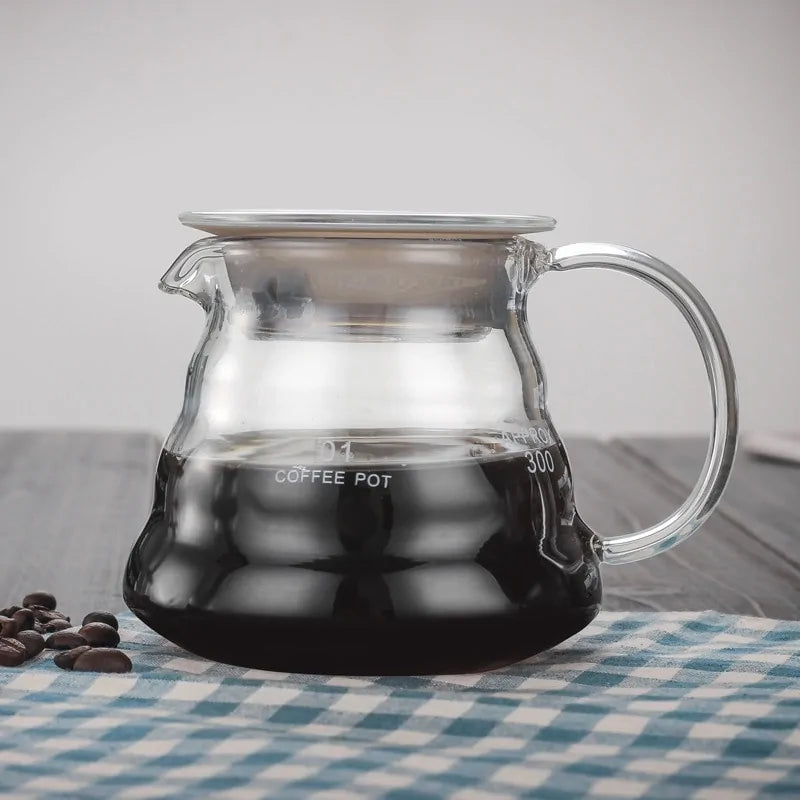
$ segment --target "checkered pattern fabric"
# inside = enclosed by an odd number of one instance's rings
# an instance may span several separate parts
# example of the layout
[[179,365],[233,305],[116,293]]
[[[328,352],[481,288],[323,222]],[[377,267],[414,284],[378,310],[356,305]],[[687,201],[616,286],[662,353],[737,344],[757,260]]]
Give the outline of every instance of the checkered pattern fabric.
[[687,798],[731,800],[754,797],[800,797],[800,623],[703,613],[695,614],[604,613],[581,635],[524,663],[492,673],[421,678],[360,678],[293,675],[230,667],[195,658],[169,644],[126,614],[121,621],[122,646],[131,653],[135,672],[123,676],[64,672],[55,667],[48,651],[27,667],[0,669],[0,797],[165,798],[183,797],[356,799],[381,797],[396,800],[499,800],[503,798]]

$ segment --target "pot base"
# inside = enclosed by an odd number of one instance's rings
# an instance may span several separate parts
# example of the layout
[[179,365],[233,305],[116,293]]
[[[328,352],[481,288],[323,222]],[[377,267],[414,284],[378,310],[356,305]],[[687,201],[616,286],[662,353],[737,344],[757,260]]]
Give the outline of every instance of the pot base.
[[177,610],[160,607],[140,598],[129,598],[128,603],[136,615],[151,628],[179,646],[193,653],[219,662],[273,671],[324,674],[368,675],[413,675],[458,674],[496,669],[522,660],[562,642],[588,625],[599,611],[599,604],[575,610],[538,609],[511,614],[467,617],[383,619],[350,621],[346,620],[281,618],[223,614],[193,609]]

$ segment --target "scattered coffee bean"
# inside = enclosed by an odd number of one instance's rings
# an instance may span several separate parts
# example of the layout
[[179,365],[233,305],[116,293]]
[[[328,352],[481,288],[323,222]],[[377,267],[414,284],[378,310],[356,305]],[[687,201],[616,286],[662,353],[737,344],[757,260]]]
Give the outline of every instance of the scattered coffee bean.
[[17,621],[19,631],[33,629],[35,622],[35,617],[32,611],[26,608],[22,608],[13,613],[12,618]]
[[53,660],[56,665],[62,669],[68,670],[72,670],[77,659],[85,653],[89,652],[92,648],[87,645],[83,645],[66,651],[62,651],[56,654]]
[[21,630],[15,638],[25,646],[27,653],[27,658],[32,658],[39,654],[45,648],[45,640],[42,635],[32,630]]
[[8,637],[0,637],[0,666],[9,667],[14,667],[23,663],[27,657],[27,651],[25,645],[16,639]]
[[95,647],[114,647],[119,643],[120,639],[118,632],[111,626],[101,622],[92,622],[85,625],[79,629],[78,633],[85,638],[87,643]]
[[13,636],[19,631],[19,623],[15,619],[3,616],[0,619],[0,636],[4,637]]
[[129,672],[132,668],[131,661],[125,653],[115,648],[98,647],[100,648],[91,648],[80,654],[74,662],[73,669],[77,671],[88,671],[118,673]]
[[98,622],[106,624],[112,627],[116,630],[118,630],[118,621],[116,617],[109,612],[99,611],[95,611],[87,614],[82,621],[82,625],[86,625],[93,622]]
[[66,650],[85,645],[90,643],[79,633],[73,631],[63,630],[49,635],[45,641],[45,647],[51,649]]
[[26,659],[36,658],[46,647],[58,651],[53,660],[58,667],[68,670],[120,673],[131,671],[132,665],[129,656],[116,648],[120,641],[118,620],[115,615],[107,611],[92,611],[85,615],[78,631],[66,629],[73,628],[69,616],[56,610],[57,602],[53,594],[43,591],[26,594],[21,605],[12,605],[0,610],[0,667],[21,665]]
[[59,619],[55,619],[48,622],[40,623],[39,627],[35,627],[35,630],[43,634],[47,633],[51,633],[72,627],[70,622],[67,620]]
[[57,603],[55,596],[50,593],[42,591],[36,591],[25,596],[22,602],[23,606],[26,607],[38,606],[50,610],[55,610]]
[[58,611],[35,606],[29,608],[33,612],[35,620],[45,623],[58,619],[63,620],[70,621],[70,617]]

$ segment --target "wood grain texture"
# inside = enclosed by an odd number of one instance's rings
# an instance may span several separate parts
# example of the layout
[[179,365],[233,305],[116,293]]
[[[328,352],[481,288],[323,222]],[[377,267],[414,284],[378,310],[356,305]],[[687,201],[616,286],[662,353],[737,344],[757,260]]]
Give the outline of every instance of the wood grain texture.
[[[121,576],[127,554],[148,513],[159,440],[148,434],[100,432],[18,431],[0,433],[0,531],[6,555],[0,559],[0,604],[17,602],[26,591],[45,587],[60,598],[60,608],[76,617],[96,608],[122,611]],[[621,610],[713,610],[788,618],[800,617],[800,503],[800,470],[739,457],[730,489],[721,506],[696,537],[659,557],[621,567],[604,568],[605,608]],[[585,521],[603,536],[628,532],[655,523],[684,500],[702,464],[705,445],[702,440],[629,440],[606,443],[566,437],[574,473],[578,508]]]
[[0,560],[0,604],[19,603],[26,592],[42,588],[53,592],[59,600],[59,608],[75,619],[94,609],[122,610],[121,581],[126,556],[147,515],[159,443],[154,435],[131,433],[37,431],[0,432],[0,540],[3,544],[3,556]]
[[[624,566],[603,568],[606,609],[700,610],[710,609],[724,612],[795,619],[800,616],[800,569],[792,555],[797,553],[798,533],[788,521],[786,529],[765,521],[756,532],[747,500],[739,500],[738,487],[769,480],[760,470],[766,465],[739,459],[731,486],[720,506],[694,537],[660,556]],[[628,440],[603,443],[581,440],[568,444],[574,473],[578,508],[585,521],[602,536],[625,533],[654,524],[676,508],[686,498],[699,473],[706,444],[700,439],[688,440],[651,440],[647,450]],[[780,488],[773,484],[771,498],[776,510],[775,519],[791,519],[788,510],[777,515],[777,509],[792,505],[800,487],[796,482],[781,476]],[[745,513],[737,513],[732,502],[741,503]]]
[[[758,541],[775,551],[800,571],[800,465],[776,462],[754,457],[740,449],[735,462],[730,482],[720,507],[721,513],[735,523],[747,529]],[[619,441],[620,445],[641,459],[651,471],[660,473],[672,479],[687,493],[699,475],[704,460],[707,442],[695,437],[678,438],[636,438]]]

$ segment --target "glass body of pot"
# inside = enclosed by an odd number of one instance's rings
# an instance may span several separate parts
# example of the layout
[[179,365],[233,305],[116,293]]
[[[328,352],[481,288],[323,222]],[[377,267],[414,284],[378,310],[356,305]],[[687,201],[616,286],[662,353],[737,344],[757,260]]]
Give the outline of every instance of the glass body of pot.
[[[206,332],[190,364],[182,413],[166,442],[158,465],[153,512],[128,561],[124,587],[126,601],[152,628],[190,650],[218,660],[280,670],[358,673],[432,673],[481,669],[509,663],[558,643],[586,625],[597,614],[601,597],[599,566],[604,546],[576,515],[568,457],[546,411],[544,378],[526,323],[526,296],[536,277],[557,263],[545,249],[525,239],[277,238],[202,240],[186,250],[162,280],[161,288],[197,299],[207,313]],[[621,548],[649,555],[692,531],[684,526],[664,545],[664,530]]]

